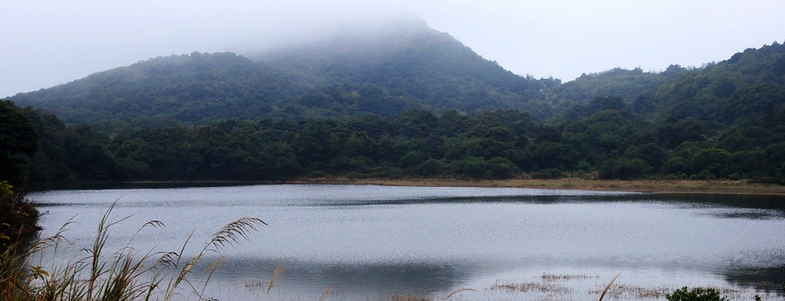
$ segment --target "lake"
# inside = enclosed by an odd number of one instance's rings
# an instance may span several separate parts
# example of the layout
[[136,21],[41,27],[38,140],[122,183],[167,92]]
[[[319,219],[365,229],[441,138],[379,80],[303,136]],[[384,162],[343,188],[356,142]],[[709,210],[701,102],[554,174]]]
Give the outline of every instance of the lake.
[[[391,187],[368,185],[262,185],[254,186],[154,189],[66,190],[31,193],[30,198],[41,206],[43,236],[51,235],[70,220],[65,235],[73,245],[59,252],[57,262],[85,255],[81,249],[90,247],[96,235],[98,222],[113,202],[117,202],[109,220],[121,222],[111,228],[107,250],[118,250],[128,245],[138,250],[178,251],[192,232],[187,254],[196,254],[221,226],[245,216],[260,218],[270,225],[249,234],[249,241],[223,249],[223,262],[208,283],[204,296],[218,300],[318,300],[326,290],[326,300],[382,300],[394,295],[429,296],[439,300],[462,288],[470,289],[451,296],[451,300],[596,300],[607,283],[619,273],[609,299],[654,299],[683,286],[710,286],[722,289],[733,300],[748,300],[757,293],[769,300],[780,300],[785,296],[780,286],[785,280],[785,198],[767,196],[669,195],[595,191],[492,188]],[[277,266],[285,268],[268,295],[267,286]],[[149,220],[160,220],[166,227],[138,229]]]

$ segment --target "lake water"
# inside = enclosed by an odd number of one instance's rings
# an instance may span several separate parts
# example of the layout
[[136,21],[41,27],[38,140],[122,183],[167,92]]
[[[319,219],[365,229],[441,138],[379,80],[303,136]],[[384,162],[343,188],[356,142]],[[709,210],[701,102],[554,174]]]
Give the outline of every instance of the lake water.
[[[270,224],[249,235],[249,240],[225,249],[223,263],[209,281],[204,296],[221,300],[318,300],[326,290],[326,300],[382,300],[394,295],[430,296],[438,300],[461,288],[470,289],[451,296],[451,300],[596,300],[606,284],[619,273],[608,300],[664,298],[664,293],[683,286],[713,286],[721,289],[733,300],[749,300],[755,293],[764,296],[764,300],[783,300],[781,284],[785,281],[785,203],[782,197],[667,195],[586,191],[497,188],[459,188],[391,187],[367,185],[263,185],[231,187],[155,189],[66,190],[34,193],[30,195],[42,212],[43,236],[51,235],[72,218],[65,235],[73,245],[57,252],[61,261],[84,255],[81,249],[91,247],[99,220],[113,202],[118,201],[110,220],[126,219],[111,228],[108,250],[117,250],[129,244],[137,250],[179,251],[189,234],[194,233],[186,253],[195,254],[221,226],[245,216],[257,217]],[[267,285],[275,268],[285,266],[268,296]],[[138,229],[149,220],[161,220],[167,227]]]

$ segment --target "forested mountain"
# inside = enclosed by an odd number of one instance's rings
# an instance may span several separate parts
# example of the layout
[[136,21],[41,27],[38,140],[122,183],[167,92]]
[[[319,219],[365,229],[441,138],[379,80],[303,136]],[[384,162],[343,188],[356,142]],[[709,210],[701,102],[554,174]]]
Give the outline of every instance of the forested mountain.
[[14,162],[29,162],[29,178],[35,183],[83,180],[263,180],[326,176],[488,178],[573,176],[629,179],[635,178],[750,179],[785,183],[785,45],[776,43],[738,53],[724,61],[686,68],[674,64],[662,72],[616,69],[582,76],[571,82],[517,76],[482,58],[445,33],[436,32],[421,23],[411,22],[372,32],[245,57],[229,53],[183,55],[157,58],[96,74],[64,85],[12,97],[8,112],[23,112],[36,128],[40,150],[32,154],[19,153]]
[[32,106],[53,112],[67,123],[98,122],[129,122],[138,120],[193,122],[208,119],[237,118],[255,118],[269,112],[273,105],[285,99],[301,96],[314,87],[300,75],[253,62],[246,58],[229,53],[204,54],[196,52],[189,55],[177,55],[155,58],[132,65],[94,74],[67,84],[33,92],[15,95],[12,99],[16,104]]
[[230,118],[257,120],[266,117],[280,117],[294,119],[370,115],[392,116],[408,110],[423,108],[443,112],[452,108],[475,115],[490,109],[511,108],[532,112],[535,116],[544,118],[556,112],[550,107],[531,102],[543,87],[557,83],[553,80],[520,77],[481,57],[446,33],[437,32],[420,21],[409,20],[382,28],[372,35],[350,35],[325,42],[309,44],[255,55],[254,61],[229,53],[179,55],[152,59],[132,65],[94,74],[67,84],[14,96],[12,100],[23,107],[29,105],[53,112],[67,123],[110,123],[110,127],[175,125]]
[[749,49],[735,54],[729,59],[681,74],[673,80],[661,85],[653,95],[652,99],[640,107],[653,109],[661,120],[674,121],[690,117],[705,119],[709,118],[730,124],[738,122],[751,122],[771,125],[777,115],[781,113],[782,105],[785,101],[783,95],[785,84],[785,46],[776,42],[771,45],[766,45],[758,49]]
[[331,86],[350,85],[361,83],[381,87],[401,96],[417,100],[436,112],[454,109],[474,115],[488,110],[509,108],[532,112],[536,115],[544,117],[553,113],[550,106],[531,102],[543,88],[557,84],[557,80],[549,79],[534,80],[534,78],[518,76],[504,69],[496,63],[482,58],[448,34],[429,29],[423,21],[410,20],[385,27],[373,33],[360,36],[351,36],[330,41],[267,53],[257,58],[263,62],[300,71]]
[[612,96],[621,98],[625,104],[630,105],[630,110],[651,121],[671,123],[688,118],[709,119],[731,124],[738,122],[768,123],[770,125],[780,112],[783,101],[780,95],[784,92],[785,82],[785,45],[775,42],[757,49],[749,49],[733,55],[730,59],[715,63],[709,63],[699,68],[685,68],[673,64],[663,72],[655,73],[644,72],[639,69],[630,70],[616,69],[596,74],[584,75],[573,81],[563,84],[548,91],[545,96],[555,102],[565,102],[573,106],[562,113],[563,119],[577,120],[599,111],[586,106],[596,96]]

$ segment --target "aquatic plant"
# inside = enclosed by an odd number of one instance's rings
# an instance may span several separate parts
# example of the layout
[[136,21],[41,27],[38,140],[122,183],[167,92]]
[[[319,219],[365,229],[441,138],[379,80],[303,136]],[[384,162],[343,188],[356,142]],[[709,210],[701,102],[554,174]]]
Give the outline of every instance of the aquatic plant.
[[[163,252],[151,250],[144,253],[131,247],[131,241],[124,247],[108,255],[106,245],[112,227],[124,221],[127,217],[110,222],[109,217],[117,202],[114,202],[105,213],[98,224],[98,231],[91,247],[84,250],[88,255],[73,261],[68,257],[62,265],[55,263],[49,270],[33,263],[35,258],[43,259],[48,251],[54,251],[53,258],[62,259],[58,253],[67,243],[63,233],[73,221],[69,221],[53,236],[41,239],[29,246],[21,244],[11,244],[0,256],[0,299],[9,301],[58,300],[90,301],[159,300],[187,299],[191,297],[202,299],[204,287],[220,262],[220,257],[209,264],[199,278],[204,280],[203,287],[197,287],[198,282],[192,280],[195,265],[208,253],[220,253],[224,248],[248,239],[249,231],[256,231],[260,225],[268,225],[260,219],[251,217],[244,217],[226,225],[214,233],[202,249],[194,257],[186,257],[185,252],[193,233],[187,237],[180,250]],[[153,220],[144,224],[139,230],[149,227],[155,228],[165,226],[161,221]]]
[[707,288],[697,287],[690,289],[686,286],[676,290],[671,294],[666,294],[666,299],[670,301],[728,301],[728,298],[720,295],[720,293],[717,289],[711,288]]
[[13,245],[20,240],[31,236],[41,229],[37,225],[39,214],[38,210],[26,199],[24,194],[20,193],[15,193],[12,186],[6,181],[0,181],[0,252],[4,252],[7,246]]

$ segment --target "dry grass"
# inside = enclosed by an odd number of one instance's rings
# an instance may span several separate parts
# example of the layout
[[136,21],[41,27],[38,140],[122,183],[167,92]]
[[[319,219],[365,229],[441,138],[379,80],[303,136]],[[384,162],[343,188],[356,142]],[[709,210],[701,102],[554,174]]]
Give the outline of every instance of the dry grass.
[[785,195],[785,186],[773,184],[750,183],[745,180],[736,181],[728,180],[602,180],[581,178],[541,179],[477,180],[473,181],[450,179],[359,179],[337,178],[318,178],[288,181],[288,183],[353,184],[368,184],[392,186],[458,187],[498,187],[585,190],[616,191],[646,192],[659,193],[688,193],[711,194],[746,194],[769,195]]
[[[666,294],[672,293],[675,289],[670,287],[663,286],[657,287],[645,287],[621,284],[611,286],[607,293],[608,296],[617,299],[653,299],[664,298]],[[600,294],[604,288],[596,288],[598,289],[588,291],[590,295]]]
[[[666,294],[671,294],[679,287],[671,286],[646,287],[634,285],[617,284],[611,286],[607,292],[607,296],[617,299],[627,300],[634,299],[658,299],[665,298]],[[722,295],[729,297],[730,300],[748,299],[744,292],[740,290],[727,287],[710,287],[705,288],[712,288],[717,290]],[[590,295],[600,294],[605,287],[597,287],[587,293]]]
[[567,275],[547,274],[543,274],[541,277],[543,281],[549,282],[560,281],[580,280],[584,280],[594,278],[599,278],[599,276],[591,276],[583,274],[579,275]]
[[392,295],[389,297],[389,301],[433,301],[433,297],[414,296],[410,295]]
[[[99,222],[97,235],[90,248],[83,250],[87,255],[77,259],[68,259],[63,266],[54,266],[48,270],[39,265],[34,264],[36,258],[42,260],[47,252],[51,251],[56,259],[62,256],[58,252],[67,242],[63,234],[70,221],[53,236],[41,240],[29,247],[17,244],[9,246],[0,256],[0,300],[35,301],[41,300],[108,301],[141,300],[186,300],[190,296],[202,300],[204,287],[199,288],[191,278],[195,276],[207,283],[221,259],[211,262],[202,275],[194,275],[193,269],[202,257],[208,253],[219,253],[223,249],[246,239],[249,232],[257,229],[258,225],[266,225],[261,219],[247,217],[242,218],[225,226],[215,233],[203,248],[193,257],[184,257],[190,236],[179,251],[159,252],[153,250],[141,252],[132,247],[133,239],[124,247],[112,253],[107,253],[106,244],[110,234],[110,229],[125,220],[127,217],[112,222],[108,221],[116,202],[110,207]],[[163,227],[161,221],[151,221],[142,226],[139,230],[149,227]]]
[[567,294],[574,293],[574,289],[563,286],[556,284],[545,282],[528,282],[516,283],[512,282],[500,283],[497,282],[488,289],[492,290],[496,290],[512,292],[537,292],[549,294]]
[[601,293],[600,297],[598,300],[598,301],[602,301],[604,297],[610,288],[619,276],[621,274],[616,274],[618,275],[614,276]]

